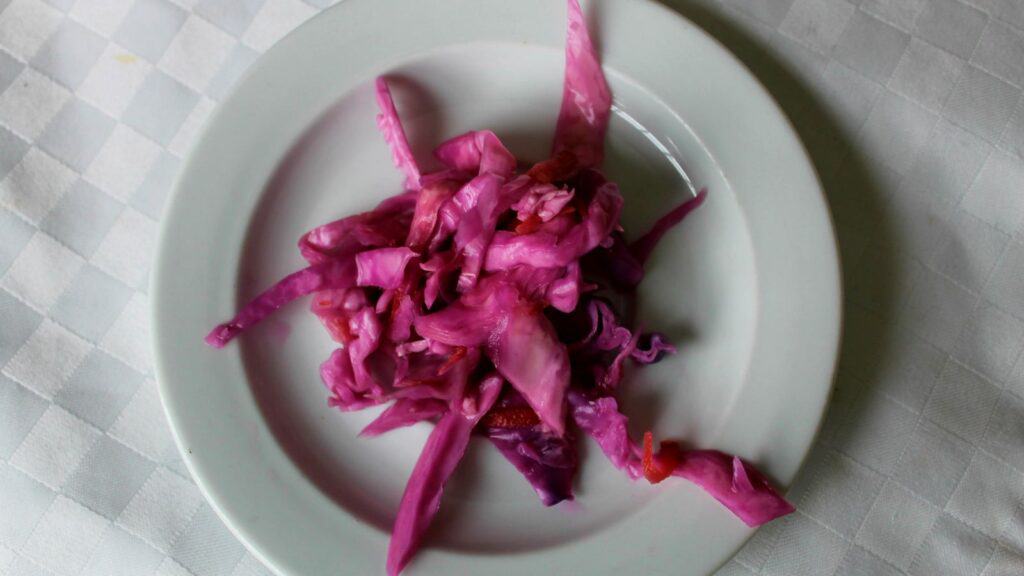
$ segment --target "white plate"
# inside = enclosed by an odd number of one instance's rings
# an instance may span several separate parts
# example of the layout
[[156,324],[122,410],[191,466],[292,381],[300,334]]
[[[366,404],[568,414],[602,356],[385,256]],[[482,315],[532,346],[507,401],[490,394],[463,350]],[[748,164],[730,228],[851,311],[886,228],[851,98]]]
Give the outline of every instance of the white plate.
[[[259,290],[302,264],[294,244],[302,231],[364,208],[399,190],[401,179],[375,129],[371,80],[380,73],[391,75],[398,105],[421,160],[440,139],[474,128],[492,128],[522,157],[540,159],[548,148],[561,91],[565,4],[552,0],[348,0],[313,19],[268,51],[215,114],[185,167],[165,219],[153,284],[155,346],[161,394],[177,441],[198,484],[232,530],[275,571],[287,575],[382,574],[389,529],[404,484],[430,427],[425,424],[367,441],[354,438],[373,413],[342,414],[330,409],[316,370],[332,346],[303,302],[293,304],[222,352],[204,346],[203,335]],[[639,0],[607,0],[586,6],[615,97],[607,172],[621,184],[626,200],[625,225],[633,234],[696,187],[708,187],[710,201],[664,240],[641,292],[645,325],[674,335],[682,353],[632,375],[623,392],[635,432],[652,426],[658,434],[740,454],[785,485],[792,479],[816,431],[829,390],[840,324],[838,263],[830,222],[815,175],[796,136],[773,101],[736,59],[698,28],[662,6]],[[407,574],[706,574],[725,561],[752,532],[698,488],[674,479],[655,486],[630,482],[585,441],[576,504],[544,509],[523,479],[486,442],[474,441],[466,460],[446,491],[440,518]]]

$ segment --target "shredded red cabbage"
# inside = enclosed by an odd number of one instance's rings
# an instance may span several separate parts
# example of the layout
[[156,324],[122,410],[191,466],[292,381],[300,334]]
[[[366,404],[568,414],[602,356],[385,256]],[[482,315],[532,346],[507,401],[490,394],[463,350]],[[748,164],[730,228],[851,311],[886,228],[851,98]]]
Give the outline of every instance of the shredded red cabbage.
[[626,363],[649,364],[676,350],[663,334],[643,332],[625,325],[606,295],[631,294],[644,275],[643,267],[663,235],[707,199],[704,190],[659,219],[650,231],[628,244],[619,222],[623,201],[618,187],[600,172],[612,97],[576,0],[569,0],[564,91],[551,157],[517,174],[517,160],[492,131],[472,131],[441,143],[433,153],[445,169],[423,175],[412,152],[386,81],[377,79],[378,125],[397,167],[405,174],[405,191],[384,201],[373,210],[317,227],[301,237],[298,250],[309,266],[284,278],[242,308],[233,319],[216,327],[205,340],[216,349],[292,300],[312,294],[311,308],[338,347],[319,368],[331,405],[346,412],[391,403],[360,435],[373,436],[420,422],[436,422],[409,480],[395,521],[387,559],[387,574],[394,576],[410,561],[439,506],[443,487],[466,451],[473,431],[485,435],[533,487],[545,506],[573,499],[572,484],[578,464],[575,439],[577,429],[594,439],[612,464],[632,478],[658,482],[673,475],[696,483],[752,527],[794,510],[756,469],[739,458],[711,450],[684,450],[668,441],[655,453],[652,434],[646,434],[642,447],[632,439],[615,397]]
[[377,117],[377,125],[385,140],[390,145],[394,164],[406,174],[405,187],[409,190],[419,190],[421,173],[413,155],[386,81],[379,77],[376,81],[376,97],[380,112]]
[[695,197],[684,202],[658,220],[650,231],[630,245],[629,250],[640,264],[644,264],[664,234],[670,229],[679,223],[691,212],[700,206],[706,198],[706,189],[702,189]]

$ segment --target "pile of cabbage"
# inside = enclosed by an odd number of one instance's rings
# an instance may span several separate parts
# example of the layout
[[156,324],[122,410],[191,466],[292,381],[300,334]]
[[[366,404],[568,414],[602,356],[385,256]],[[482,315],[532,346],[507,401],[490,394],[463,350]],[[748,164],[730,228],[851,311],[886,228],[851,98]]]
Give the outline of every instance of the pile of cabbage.
[[385,79],[377,79],[378,125],[405,180],[405,191],[382,202],[373,210],[314,228],[299,240],[299,251],[309,266],[289,275],[247,304],[233,319],[214,328],[205,341],[217,348],[290,301],[312,294],[311,308],[338,347],[319,369],[332,406],[346,412],[391,403],[361,434],[368,437],[426,420],[435,424],[408,482],[393,528],[386,565],[388,575],[398,574],[411,558],[439,507],[442,491],[475,433],[485,436],[527,480],[547,507],[572,498],[577,462],[575,443],[579,431],[595,440],[612,464],[634,479],[642,477],[653,483],[677,475],[699,485],[749,525],[756,526],[794,510],[756,469],[736,457],[712,450],[685,450],[670,441],[656,447],[650,432],[638,443],[631,438],[615,397],[626,362],[648,364],[676,351],[661,333],[638,333],[623,325],[608,296],[631,294],[644,275],[643,265],[662,235],[704,200],[703,192],[669,212],[646,235],[627,243],[619,222],[623,201],[617,186],[600,172],[612,98],[576,0],[569,0],[564,88],[551,157],[519,172],[517,160],[491,130],[469,132],[440,144],[433,153],[444,169],[424,175],[412,153]]

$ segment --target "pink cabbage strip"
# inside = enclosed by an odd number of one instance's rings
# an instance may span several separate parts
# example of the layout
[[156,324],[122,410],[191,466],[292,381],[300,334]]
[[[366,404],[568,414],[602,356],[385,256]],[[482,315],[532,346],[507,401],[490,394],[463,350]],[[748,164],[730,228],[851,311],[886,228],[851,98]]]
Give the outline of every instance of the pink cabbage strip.
[[632,243],[629,248],[633,255],[641,264],[645,263],[656,246],[666,232],[679,223],[690,213],[704,203],[707,195],[706,189],[701,189],[695,197],[684,202],[674,209],[657,220],[650,231]]
[[411,474],[400,504],[389,544],[386,566],[387,576],[397,576],[413,556],[429,524],[439,510],[443,487],[464,455],[467,448],[472,430],[479,420],[493,405],[500,391],[502,382],[500,378],[488,377],[480,385],[479,398],[473,402],[477,410],[469,416],[457,410],[449,410],[439,421],[430,435]]
[[510,177],[516,166],[516,159],[505,147],[497,136],[490,129],[481,131],[471,131],[444,142],[437,147],[434,152],[435,157],[451,170],[481,174],[494,174],[503,178]]
[[328,400],[328,405],[344,411],[355,411],[379,404],[385,400],[382,390],[359,390],[354,375],[351,359],[347,350],[338,348],[320,365],[320,374],[322,382],[331,394]]
[[351,256],[359,251],[369,247],[399,246],[405,240],[413,210],[417,202],[417,192],[407,192],[389,198],[380,203],[374,210],[337,220],[317,227],[304,234],[299,241],[299,251],[310,264],[317,264],[330,259]]
[[547,222],[560,213],[572,199],[574,195],[572,190],[558,188],[550,184],[536,184],[529,187],[526,192],[512,207],[517,213],[517,220],[524,221],[534,215],[543,222]]
[[700,486],[749,526],[755,527],[795,511],[794,507],[776,492],[764,475],[738,457],[712,450],[692,450],[684,453],[683,460],[672,474],[684,478]]
[[355,285],[355,266],[352,259],[323,262],[290,274],[262,293],[241,309],[233,319],[214,328],[205,338],[206,343],[215,348],[222,348],[239,333],[256,324],[286,304],[302,296],[321,290],[347,288]]
[[501,214],[508,209],[509,200],[503,195],[503,177],[490,172],[483,173],[472,180],[456,195],[457,199],[466,192],[473,197],[472,204],[467,205],[457,226],[454,238],[454,244],[462,259],[461,265],[462,269],[458,279],[458,290],[463,293],[474,287],[477,282],[487,250],[495,233],[495,229]]
[[610,396],[602,396],[591,398],[576,390],[570,390],[568,397],[572,417],[579,428],[593,438],[614,466],[624,471],[633,479],[640,478],[639,454],[629,436],[627,426],[628,418],[619,411],[616,400]]
[[565,49],[565,70],[562,101],[554,138],[554,155],[566,151],[573,154],[581,167],[592,167],[601,165],[604,152],[604,140],[610,114],[611,94],[588,32],[578,0],[567,0],[567,33]]
[[427,245],[436,227],[440,209],[454,194],[463,185],[463,181],[452,178],[444,178],[429,183],[425,182],[417,198],[414,213],[405,244],[417,251],[422,251]]
[[523,475],[534,489],[544,506],[552,506],[566,500],[573,500],[572,483],[578,464],[574,442],[575,438],[558,436],[543,430],[539,425],[528,428],[493,428],[487,430],[486,435],[507,460]]
[[564,398],[570,382],[570,367],[566,346],[560,342],[550,321],[539,311],[525,311],[510,314],[503,329],[496,332],[496,337],[487,347],[488,356],[498,370],[527,401],[544,424],[558,437],[565,434],[564,411]]
[[376,98],[380,111],[377,117],[377,125],[385,140],[390,147],[394,164],[406,174],[405,186],[406,190],[420,190],[420,171],[412,152],[392,98],[390,90],[386,81],[383,77],[378,77],[376,81]]
[[395,289],[400,285],[404,277],[406,267],[410,261],[418,255],[414,251],[406,247],[398,247],[394,248],[381,248],[363,251],[357,254],[355,258],[357,270],[357,285],[362,287],[373,286],[385,289]]
[[360,432],[358,436],[369,437],[374,437],[398,428],[410,426],[416,423],[438,417],[448,411],[448,407],[446,403],[440,400],[431,398],[399,398]]
[[[758,526],[796,510],[772,486],[763,474],[737,457],[713,450],[691,450],[683,452],[682,460],[673,473],[698,485],[725,506],[749,526]],[[615,399],[609,396],[590,398],[575,390],[569,393],[572,416],[579,427],[596,441],[613,465],[624,471],[633,479],[642,476],[639,447],[629,438],[626,416],[619,412]]]
[[633,350],[631,355],[634,361],[643,364],[649,364],[657,362],[663,354],[674,354],[678,351],[666,338],[663,334],[655,332],[647,335],[647,346],[639,345]]

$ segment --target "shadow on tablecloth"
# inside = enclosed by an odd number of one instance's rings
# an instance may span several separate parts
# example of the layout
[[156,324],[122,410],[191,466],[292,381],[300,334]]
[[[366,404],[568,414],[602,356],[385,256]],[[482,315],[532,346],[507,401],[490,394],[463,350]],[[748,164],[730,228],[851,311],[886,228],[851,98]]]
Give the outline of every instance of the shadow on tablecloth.
[[[799,508],[802,501],[823,498],[808,492],[821,489],[822,483],[812,480],[816,468],[830,465],[820,461],[840,437],[872,435],[863,428],[871,425],[870,409],[883,392],[887,369],[898,363],[898,311],[907,290],[908,260],[899,256],[902,248],[897,216],[886,206],[896,182],[887,181],[886,170],[873,167],[865,151],[856,144],[859,124],[853,125],[838,112],[853,104],[840,92],[820,89],[823,82],[810,82],[800,74],[822,74],[813,64],[789,57],[756,33],[742,28],[735,21],[691,0],[662,0],[666,4],[700,26],[733,52],[766,87],[790,119],[809,153],[822,182],[835,226],[843,268],[844,318],[841,351],[831,399],[816,445],[795,480],[790,495]],[[785,523],[760,531],[738,556],[764,560],[771,550],[788,539],[777,537],[787,529]],[[936,231],[936,238],[951,236],[944,229]],[[932,225],[946,228],[945,222],[935,221]]]

